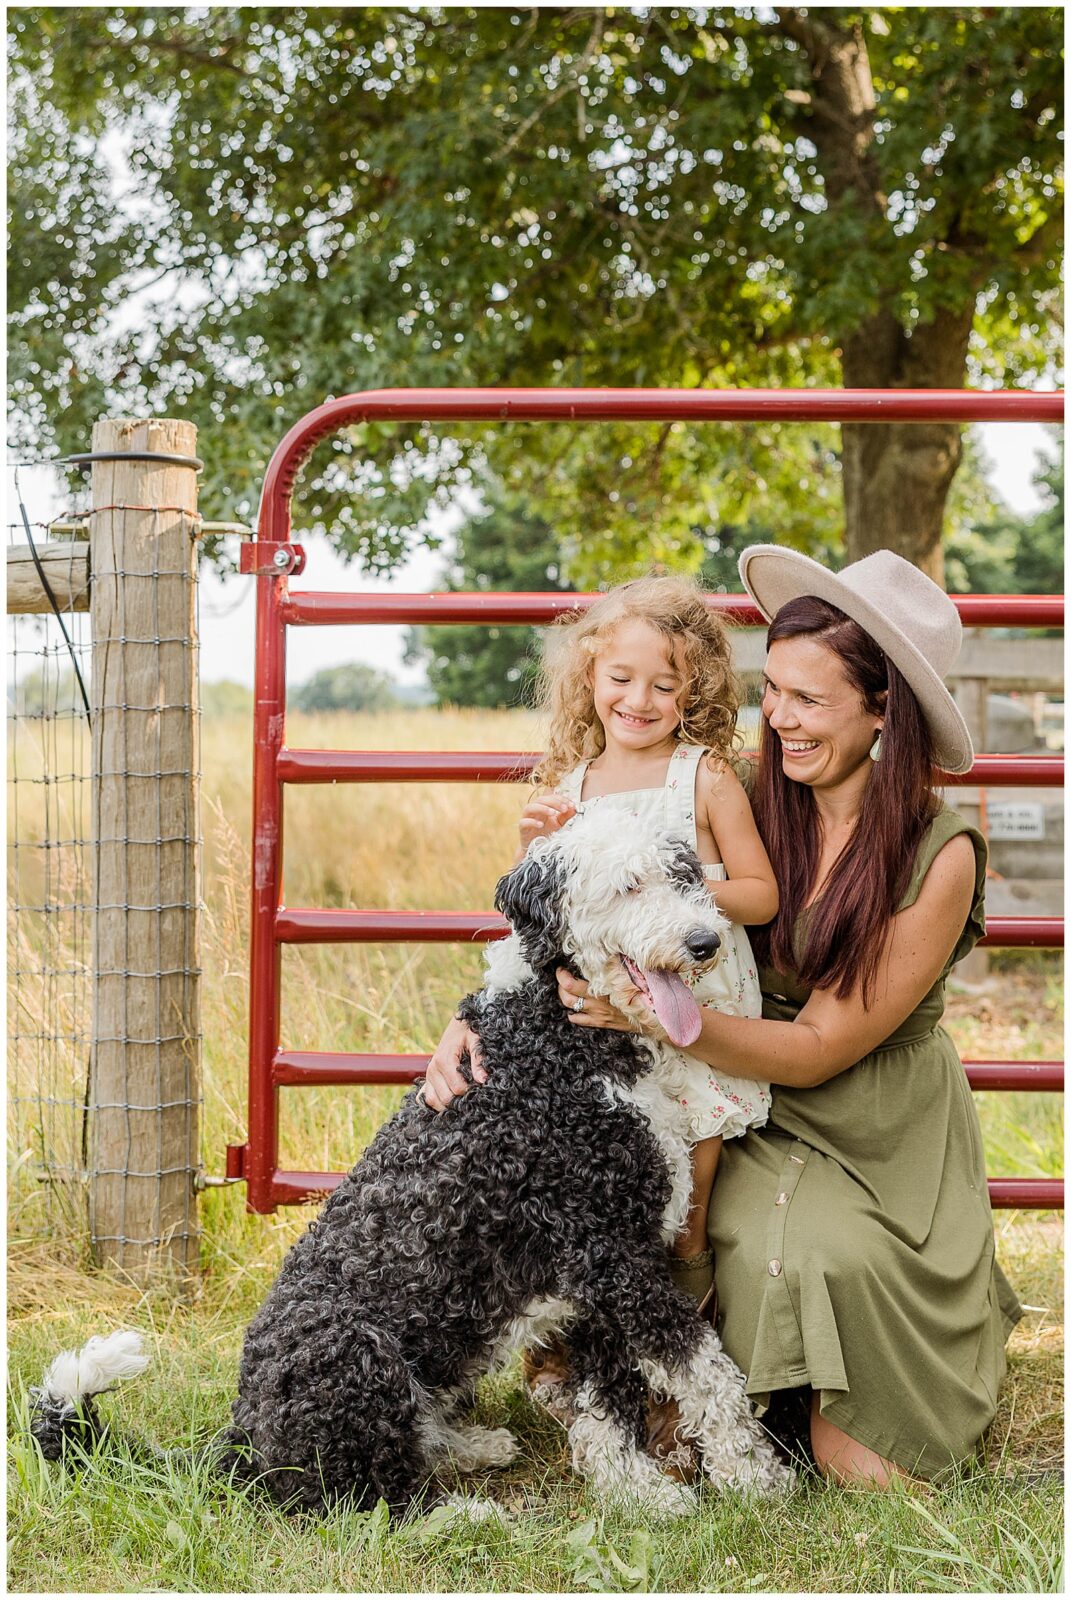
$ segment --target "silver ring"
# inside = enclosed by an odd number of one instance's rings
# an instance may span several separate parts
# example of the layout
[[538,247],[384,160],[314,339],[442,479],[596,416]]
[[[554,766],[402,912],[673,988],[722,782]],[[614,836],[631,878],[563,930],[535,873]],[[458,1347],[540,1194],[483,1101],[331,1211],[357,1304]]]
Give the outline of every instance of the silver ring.
[[585,1001],[584,997],[580,997],[572,1003],[571,1009],[574,1014],[578,1014],[583,1012],[585,1007]]

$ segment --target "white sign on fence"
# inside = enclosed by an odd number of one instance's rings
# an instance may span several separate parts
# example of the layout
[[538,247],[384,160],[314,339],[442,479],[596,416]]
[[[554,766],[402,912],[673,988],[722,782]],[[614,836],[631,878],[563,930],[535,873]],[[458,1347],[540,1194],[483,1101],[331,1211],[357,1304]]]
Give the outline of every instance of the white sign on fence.
[[1019,840],[1039,840],[1045,837],[1044,806],[1039,803],[1018,803],[1008,802],[987,805],[987,836],[994,841]]

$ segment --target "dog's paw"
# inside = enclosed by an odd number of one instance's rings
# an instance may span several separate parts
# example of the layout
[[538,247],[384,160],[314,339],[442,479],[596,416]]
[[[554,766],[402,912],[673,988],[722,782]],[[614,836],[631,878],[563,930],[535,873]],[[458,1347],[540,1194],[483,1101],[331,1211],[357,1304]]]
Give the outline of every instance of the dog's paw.
[[[508,1522],[509,1514],[507,1509],[495,1501],[482,1497],[458,1493],[454,1493],[446,1497],[439,1509],[465,1518],[474,1523],[480,1523],[496,1520],[503,1523]],[[489,1431],[504,1432],[507,1430],[486,1430]]]
[[740,1456],[713,1458],[709,1455],[704,1456],[705,1475],[711,1483],[722,1489],[732,1489],[750,1496],[770,1496],[788,1493],[796,1487],[796,1474],[780,1457],[766,1440],[761,1440],[745,1458]]
[[486,1468],[503,1467],[510,1464],[516,1457],[519,1449],[518,1442],[509,1430],[504,1428],[490,1429],[475,1425],[457,1429],[455,1438],[451,1441],[450,1457],[455,1467],[462,1472],[472,1472]]
[[662,1473],[656,1473],[637,1483],[620,1482],[613,1487],[608,1498],[625,1502],[628,1506],[641,1508],[650,1516],[666,1520],[678,1519],[692,1514],[698,1509],[699,1501],[695,1489]]

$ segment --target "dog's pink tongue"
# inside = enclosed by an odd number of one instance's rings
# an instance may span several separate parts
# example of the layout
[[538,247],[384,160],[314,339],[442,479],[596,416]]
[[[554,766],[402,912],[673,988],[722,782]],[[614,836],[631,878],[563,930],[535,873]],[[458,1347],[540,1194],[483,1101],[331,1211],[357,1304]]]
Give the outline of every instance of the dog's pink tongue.
[[689,988],[677,974],[663,969],[651,969],[644,972],[655,1014],[671,1041],[680,1047],[686,1047],[698,1037],[701,1030],[701,1017],[699,1008]]

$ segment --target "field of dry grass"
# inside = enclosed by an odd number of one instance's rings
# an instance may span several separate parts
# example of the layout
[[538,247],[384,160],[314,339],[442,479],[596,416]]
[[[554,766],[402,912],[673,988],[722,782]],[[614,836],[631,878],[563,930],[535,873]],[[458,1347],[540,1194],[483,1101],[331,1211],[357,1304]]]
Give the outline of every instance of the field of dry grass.
[[[8,1262],[12,1366],[16,1398],[49,1351],[119,1319],[145,1329],[157,1351],[156,1376],[125,1411],[161,1437],[189,1437],[191,1406],[206,1429],[221,1423],[243,1325],[309,1213],[291,1211],[269,1218],[247,1216],[240,1189],[210,1189],[202,1198],[204,1276],[185,1305],[160,1294],[143,1295],[86,1270],[77,1207],[44,1239],[32,1202],[17,1217]],[[495,881],[512,856],[523,785],[387,785],[318,787],[288,793],[284,892],[288,905],[489,909]],[[250,737],[246,720],[221,718],[204,724],[203,1162],[207,1174],[222,1174],[225,1145],[245,1138]],[[448,946],[349,946],[285,951],[282,1039],[294,1049],[429,1050],[460,995],[479,982],[480,952]],[[1013,1506],[1050,1549],[1050,1478],[1062,1455],[1062,1229],[1052,1215],[1001,1213],[996,1220],[998,1253],[1029,1311],[1009,1345],[1009,1379],[986,1451],[990,1474],[1014,1484]],[[541,1503],[561,1535],[528,1563],[486,1576],[469,1546],[439,1570],[426,1542],[409,1558],[398,1545],[387,1571],[373,1546],[331,1586],[403,1588],[434,1575],[437,1587],[607,1587],[580,1576],[608,1568],[601,1530],[565,1559],[580,1510],[556,1439],[507,1380],[483,1401],[489,1412],[508,1412],[526,1447],[502,1489],[508,1500]],[[947,1021],[963,1056],[1041,1058],[1061,1055],[1060,986],[1051,962],[1010,961],[985,996],[953,996]],[[538,741],[533,719],[523,714],[415,711],[392,715],[290,718],[287,740],[294,745],[348,748],[532,749]],[[350,1166],[402,1090],[290,1090],[282,1094],[282,1163],[318,1170]],[[1057,1096],[989,1094],[980,1103],[990,1172],[1040,1176],[1061,1170],[1061,1106]],[[907,1568],[859,1566],[867,1541],[817,1564],[803,1534],[782,1557],[769,1556],[761,1587],[804,1588],[903,1587]],[[95,1535],[101,1550],[88,1564],[22,1549],[11,1574],[15,1588],[116,1587],[108,1507]],[[17,1454],[14,1487],[26,1538],[78,1526],[78,1504],[49,1500],[31,1465]],[[702,1588],[745,1589],[755,1577],[745,1556],[720,1551],[702,1571]],[[249,1558],[247,1584],[260,1590],[292,1586],[301,1563],[301,1546],[276,1574]],[[968,1587],[950,1555],[940,1587]],[[658,1587],[694,1587],[668,1566]],[[181,1588],[185,1545],[170,1551]],[[309,1535],[308,1546],[323,1572],[323,1548]],[[203,1574],[191,1587],[221,1587]],[[973,1499],[961,1515],[978,1518]]]

